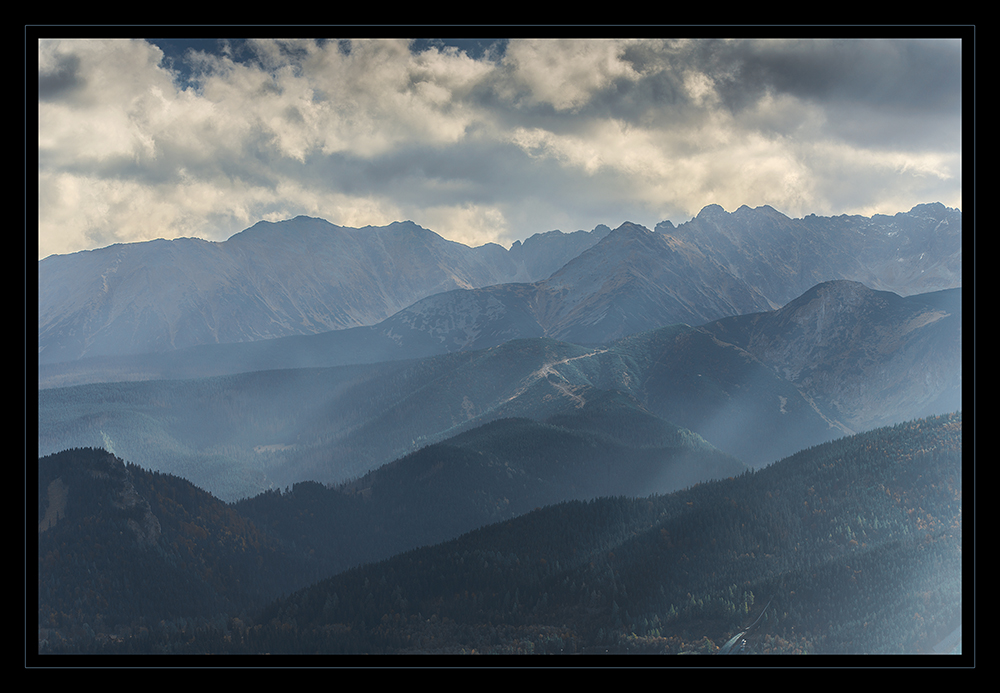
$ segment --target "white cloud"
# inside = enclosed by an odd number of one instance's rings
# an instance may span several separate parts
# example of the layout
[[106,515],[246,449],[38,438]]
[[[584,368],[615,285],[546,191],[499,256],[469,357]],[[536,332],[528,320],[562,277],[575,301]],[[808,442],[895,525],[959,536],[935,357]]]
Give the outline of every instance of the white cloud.
[[[160,49],[142,40],[39,42],[39,252],[44,255],[119,241],[188,235],[220,240],[259,220],[307,214],[354,227],[406,218],[462,242],[504,241],[571,224],[565,231],[642,219],[655,225],[658,214],[696,214],[705,204],[770,204],[790,214],[837,213],[890,201],[902,210],[922,201],[953,203],[961,194],[958,110],[931,104],[925,116],[914,85],[899,85],[888,98],[875,93],[867,73],[888,56],[890,71],[876,82],[880,89],[928,74],[930,94],[951,94],[941,81],[956,78],[951,45],[676,41],[558,40],[510,41],[503,56],[473,59],[461,51],[439,46],[416,52],[403,40],[336,42],[260,40],[232,50],[188,55],[189,81],[178,79]],[[854,56],[871,47],[875,57]]]
[[555,40],[538,39],[510,41],[503,62],[513,68],[511,84],[507,86],[507,97],[514,98],[523,93],[527,103],[548,103],[558,111],[572,110],[584,105],[597,90],[607,87],[616,78],[636,79],[638,75],[629,64],[622,59],[622,50],[630,42],[606,39],[571,39]]

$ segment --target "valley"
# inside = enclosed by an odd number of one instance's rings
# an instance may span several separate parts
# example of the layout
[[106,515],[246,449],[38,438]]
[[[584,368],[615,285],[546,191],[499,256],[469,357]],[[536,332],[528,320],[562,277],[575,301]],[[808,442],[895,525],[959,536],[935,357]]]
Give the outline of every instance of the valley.
[[[876,426],[961,408],[961,328],[960,289],[954,289],[947,315],[921,295],[906,298],[870,291],[858,284],[832,283],[819,286],[839,308],[836,319],[816,310],[808,295],[781,310],[718,321],[698,328],[678,325],[636,334],[595,348],[542,338],[516,339],[491,348],[415,359],[337,367],[271,370],[207,378],[100,383],[39,391],[40,455],[72,447],[104,447],[109,437],[117,453],[162,472],[179,474],[228,501],[307,479],[337,484],[441,439],[501,417],[526,417],[538,420],[578,409],[603,392],[621,392],[633,398],[642,410],[697,433],[721,450],[756,468],[811,445]],[[832,334],[859,334],[859,338],[815,342],[819,319]],[[838,299],[845,290],[857,299],[852,307]],[[883,305],[888,295],[894,310]]]

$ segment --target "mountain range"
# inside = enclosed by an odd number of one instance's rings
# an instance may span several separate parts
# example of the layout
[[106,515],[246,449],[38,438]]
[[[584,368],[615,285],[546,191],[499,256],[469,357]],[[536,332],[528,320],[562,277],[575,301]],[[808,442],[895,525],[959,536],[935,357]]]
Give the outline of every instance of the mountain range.
[[[716,205],[705,208],[696,218],[676,228],[666,221],[653,232],[628,222],[613,231],[601,226],[590,232],[537,234],[506,252],[495,246],[470,249],[443,241],[433,233],[407,223],[367,231],[368,235],[419,234],[453,250],[506,259],[491,273],[479,274],[481,283],[495,282],[500,275],[525,276],[558,268],[545,279],[469,286],[423,296],[383,319],[370,315],[368,325],[276,339],[196,338],[158,318],[145,318],[137,325],[122,313],[88,333],[79,323],[94,324],[93,309],[117,295],[111,289],[93,298],[91,289],[70,287],[68,278],[50,291],[40,288],[39,387],[112,380],[193,377],[278,368],[372,363],[495,346],[514,338],[545,336],[575,343],[594,344],[676,323],[696,325],[725,317],[777,309],[819,283],[836,279],[859,281],[869,287],[906,295],[961,286],[961,212],[931,203],[891,217],[808,217],[795,221],[766,206],[752,210],[745,206],[730,215]],[[325,290],[360,296],[385,293],[378,263],[366,260],[365,280],[351,287],[343,281]],[[262,304],[273,305],[280,301],[262,298],[256,285],[239,287],[235,274],[224,291],[232,298],[243,295],[236,325]],[[72,358],[54,325],[72,325],[72,338],[93,344],[97,334],[116,334],[102,358],[100,348],[74,346]],[[183,312],[174,299],[150,296],[157,286],[146,284],[138,304],[151,303],[157,314]],[[301,224],[326,230],[321,239],[352,231],[300,217],[287,223],[289,233]],[[133,343],[158,332],[172,334],[170,349],[137,348]],[[215,275],[199,280],[216,288],[186,292],[186,310],[220,289]],[[45,259],[39,266],[53,272],[56,263],[81,264],[87,253]],[[303,326],[306,320],[286,314],[250,320]],[[438,276],[424,253],[413,264],[411,273]],[[75,296],[76,309],[57,311],[52,305],[66,294]],[[302,271],[318,285],[328,281],[323,274],[311,274],[318,261],[310,259]],[[194,310],[184,324],[208,324],[203,311]],[[273,283],[302,283],[302,278],[282,279],[282,272],[273,268]],[[294,299],[300,303],[319,292],[311,291]],[[141,264],[129,272],[149,273]],[[280,246],[282,236],[275,234],[272,241]],[[178,259],[175,272],[187,265]],[[95,252],[110,255],[114,247]],[[274,255],[288,254],[283,245]]]
[[711,204],[688,222],[538,234],[508,248],[461,246],[409,221],[354,230],[307,217],[258,224],[221,243],[184,239],[119,245],[39,261],[38,474],[39,652],[718,652],[720,642],[752,621],[768,626],[755,648],[768,652],[924,652],[961,626],[962,273],[961,212],[935,203],[894,215],[787,218],[769,206],[728,211]]
[[263,221],[221,243],[189,238],[114,245],[101,249],[47,257],[39,262],[39,362],[67,361],[87,356],[156,352],[209,343],[243,342],[374,324],[423,297],[455,288],[469,288],[510,281],[534,281],[600,238],[607,228],[572,234],[539,234],[506,251],[494,243],[475,248],[452,242],[411,222],[397,222],[385,227],[345,228],[317,218],[300,217],[277,223]]
[[[598,343],[672,323],[700,324],[718,318],[778,308],[821,281],[848,279],[905,295],[961,285],[961,212],[932,203],[893,216],[788,218],[770,207],[740,208],[731,214],[713,204],[678,228],[665,221],[652,232],[628,221],[613,231],[602,225],[591,232],[537,234],[507,250],[492,243],[475,249],[451,242],[410,222],[354,230],[303,216],[280,223],[261,222],[221,243],[184,239],[128,244],[46,258],[39,262],[39,364],[56,363],[91,356],[116,356],[167,351],[203,344],[244,342],[373,325],[393,317],[376,335],[397,342],[435,340],[449,350],[489,346],[512,336],[545,336],[578,343]],[[496,286],[527,282],[525,287]]]

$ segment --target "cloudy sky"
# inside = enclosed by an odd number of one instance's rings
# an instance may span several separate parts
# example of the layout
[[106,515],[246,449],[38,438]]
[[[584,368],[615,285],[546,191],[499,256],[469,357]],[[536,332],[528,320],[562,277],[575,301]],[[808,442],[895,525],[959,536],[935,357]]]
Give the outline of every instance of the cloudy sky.
[[571,39],[474,41],[430,40],[275,40],[41,39],[38,43],[38,188],[39,258],[122,242],[189,236],[221,241],[258,221],[310,215],[344,226],[382,225],[406,218],[466,245],[510,242],[553,229],[572,231],[632,221],[651,228],[662,219],[682,223],[713,202],[727,209],[768,204],[790,216],[895,213],[927,201],[962,208],[962,45],[960,40],[651,40]]

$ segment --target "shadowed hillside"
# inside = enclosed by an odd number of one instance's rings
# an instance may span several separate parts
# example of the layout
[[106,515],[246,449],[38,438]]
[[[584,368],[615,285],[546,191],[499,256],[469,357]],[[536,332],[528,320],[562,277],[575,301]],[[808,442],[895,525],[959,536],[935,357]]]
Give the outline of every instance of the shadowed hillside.
[[[607,497],[556,504],[475,530],[453,540],[345,571],[229,622],[200,622],[185,632],[149,629],[111,640],[79,637],[60,649],[93,652],[370,653],[717,653],[722,644],[754,620],[760,623],[747,645],[755,653],[878,654],[929,653],[962,625],[962,416],[954,414],[874,430],[807,449],[764,468],[664,495]],[[61,556],[52,554],[43,565],[60,564]],[[318,499],[318,487],[304,495]]]

